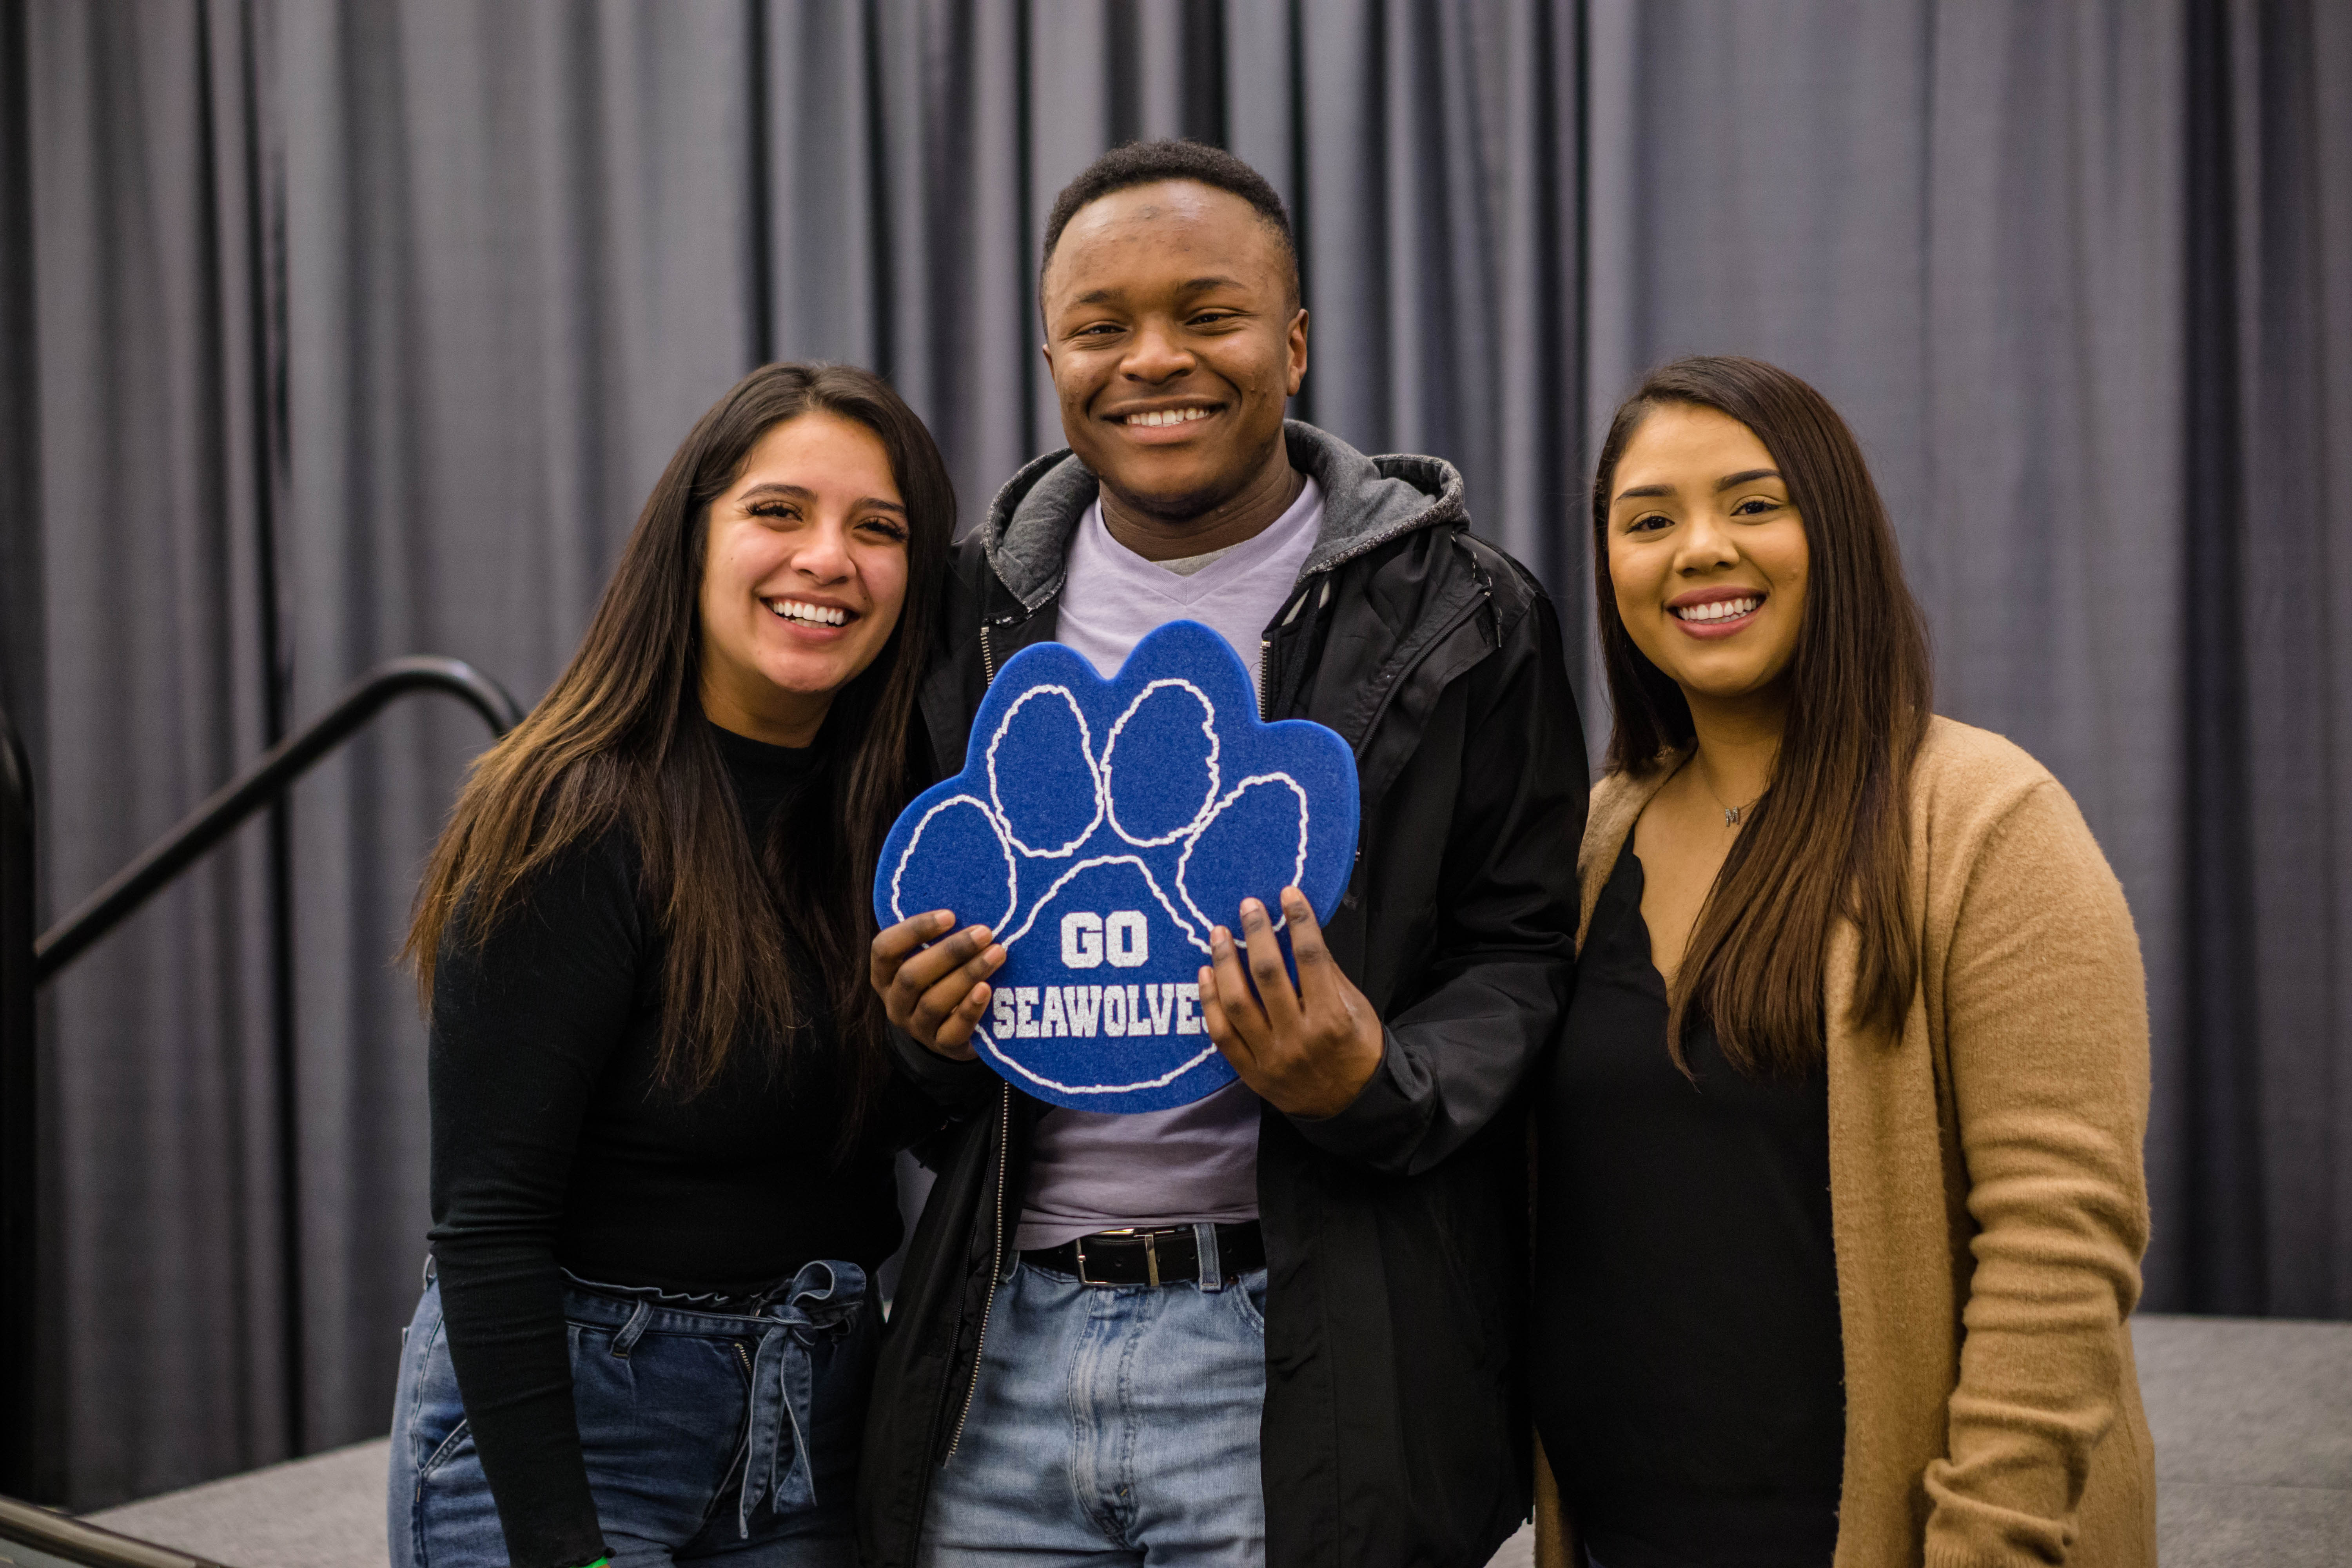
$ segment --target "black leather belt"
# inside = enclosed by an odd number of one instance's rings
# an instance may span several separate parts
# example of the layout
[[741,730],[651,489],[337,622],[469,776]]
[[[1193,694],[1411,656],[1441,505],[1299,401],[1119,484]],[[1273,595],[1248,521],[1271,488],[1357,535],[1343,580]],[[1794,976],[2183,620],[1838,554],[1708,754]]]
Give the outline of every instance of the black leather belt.
[[[1090,1286],[1161,1285],[1197,1280],[1202,1274],[1194,1226],[1185,1226],[1118,1229],[1090,1234],[1050,1248],[1024,1251],[1020,1256],[1029,1264],[1074,1277]],[[1216,1224],[1217,1268],[1225,1281],[1265,1267],[1265,1247],[1258,1221]]]

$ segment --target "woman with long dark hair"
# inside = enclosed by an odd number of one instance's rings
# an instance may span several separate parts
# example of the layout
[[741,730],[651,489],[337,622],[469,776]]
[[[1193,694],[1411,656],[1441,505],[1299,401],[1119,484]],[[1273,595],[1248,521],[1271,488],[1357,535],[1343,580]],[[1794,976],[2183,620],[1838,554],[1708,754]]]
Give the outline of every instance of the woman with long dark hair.
[[[1927,642],[1885,510],[1853,434],[1817,391],[1755,360],[1700,357],[1658,370],[1617,413],[1600,457],[1591,501],[1599,623],[1616,726],[1582,849],[1579,988],[1538,1110],[1535,1410],[1568,1526],[1603,1568],[2154,1563],[2152,1454],[2126,1332],[2148,1223],[2140,1153],[2149,1077],[2143,971],[2123,894],[2069,795],[2034,760],[1997,736],[1932,715]],[[1559,1512],[1547,1509],[1546,1555],[1566,1560]]]
[[924,426],[878,376],[846,366],[771,364],[745,377],[695,425],[654,489],[577,653],[538,708],[476,764],[426,869],[408,943],[430,1015],[433,1263],[403,1351],[392,1450],[388,1529],[395,1565],[540,1568],[724,1561],[748,1568],[852,1563],[855,1465],[879,1316],[868,1276],[900,1240],[885,1099],[893,1095],[880,1005],[864,983],[873,862],[921,766],[912,716],[954,520],[954,495]]

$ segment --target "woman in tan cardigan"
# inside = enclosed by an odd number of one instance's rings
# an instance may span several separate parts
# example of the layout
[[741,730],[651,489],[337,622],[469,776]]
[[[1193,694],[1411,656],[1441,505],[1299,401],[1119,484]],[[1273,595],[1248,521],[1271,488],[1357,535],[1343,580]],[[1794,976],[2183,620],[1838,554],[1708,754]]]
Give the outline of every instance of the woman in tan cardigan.
[[1534,1408],[1554,1477],[1538,1476],[1542,1557],[1622,1568],[2138,1563],[2155,1562],[2153,1459],[2126,1333],[2147,1226],[2141,1155],[2148,1078],[2143,971],[2123,893],[2070,797],[2045,769],[2002,738],[1931,715],[1927,643],[1881,501],[1846,425],[1810,385],[1756,361],[1697,358],[1656,372],[1617,415],[1599,462],[1592,508],[1602,646],[1617,727],[1582,849],[1579,990],[1552,1075],[1540,1088]]

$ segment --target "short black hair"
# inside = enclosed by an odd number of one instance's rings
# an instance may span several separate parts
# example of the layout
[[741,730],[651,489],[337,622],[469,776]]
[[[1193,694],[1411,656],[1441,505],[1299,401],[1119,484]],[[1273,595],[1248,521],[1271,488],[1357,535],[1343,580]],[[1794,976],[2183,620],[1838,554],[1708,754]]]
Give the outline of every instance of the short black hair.
[[1291,300],[1299,299],[1300,272],[1297,245],[1289,216],[1281,196],[1260,174],[1241,159],[1223,149],[1189,139],[1126,142],[1102,154],[1060,191],[1047,217],[1040,262],[1039,283],[1041,300],[1045,271],[1067,225],[1085,205],[1122,190],[1168,180],[1188,180],[1234,195],[1247,202],[1279,241],[1289,276]]

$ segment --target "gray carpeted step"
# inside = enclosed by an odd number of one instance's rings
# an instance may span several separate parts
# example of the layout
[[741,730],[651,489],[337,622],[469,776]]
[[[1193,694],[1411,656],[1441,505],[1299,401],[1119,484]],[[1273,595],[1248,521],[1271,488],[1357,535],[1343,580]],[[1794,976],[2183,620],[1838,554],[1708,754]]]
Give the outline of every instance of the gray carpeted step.
[[[2352,1324],[2146,1316],[2133,1324],[2143,1394],[2157,1442],[2160,1550],[2166,1568],[2342,1568],[2352,1563]],[[385,1561],[384,1507],[385,1443],[378,1440],[107,1510],[90,1517],[104,1527],[247,1568],[382,1568]],[[1496,1568],[1526,1568],[1532,1539],[1523,1532],[1496,1558]]]

